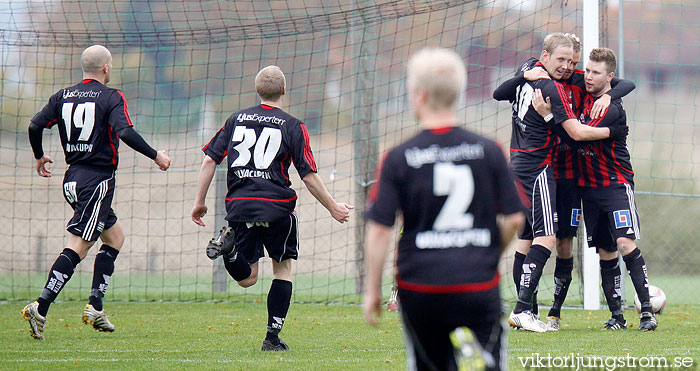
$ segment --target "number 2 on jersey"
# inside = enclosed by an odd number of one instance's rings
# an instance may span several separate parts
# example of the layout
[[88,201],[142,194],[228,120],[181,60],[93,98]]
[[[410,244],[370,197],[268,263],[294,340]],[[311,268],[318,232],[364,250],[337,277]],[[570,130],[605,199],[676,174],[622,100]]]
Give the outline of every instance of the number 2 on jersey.
[[62,107],[62,116],[66,129],[67,140],[71,142],[72,125],[81,130],[77,141],[88,141],[94,128],[95,116],[95,102],[78,103],[73,113],[74,102],[64,103]]
[[250,147],[256,146],[253,150],[253,161],[256,169],[267,169],[275,158],[281,145],[282,137],[280,129],[268,127],[263,128],[259,138],[257,138],[255,130],[244,126],[236,126],[232,138],[233,142],[241,142],[232,148],[238,152],[238,156],[232,163],[231,167],[246,166],[249,162],[251,158]]
[[467,212],[474,195],[474,181],[472,172],[470,166],[466,164],[460,165],[456,165],[452,163],[437,163],[434,165],[433,190],[434,196],[448,196],[433,225],[433,229],[437,231],[456,229],[471,229],[473,225],[473,214]]

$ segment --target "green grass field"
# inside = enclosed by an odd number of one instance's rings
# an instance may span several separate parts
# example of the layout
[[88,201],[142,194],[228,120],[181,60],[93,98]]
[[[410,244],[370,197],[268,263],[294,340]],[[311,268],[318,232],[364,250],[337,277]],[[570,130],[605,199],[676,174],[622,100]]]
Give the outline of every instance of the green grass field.
[[[107,302],[106,307],[117,330],[113,333],[100,333],[81,323],[80,316],[84,303],[76,301],[59,302],[52,306],[45,331],[46,341],[36,341],[29,336],[28,326],[19,313],[25,302],[11,301],[0,303],[0,368],[16,370],[57,369],[83,369],[154,370],[171,369],[320,370],[400,370],[405,368],[405,360],[401,324],[396,313],[385,313],[381,327],[373,328],[364,323],[360,307],[355,305],[326,305],[292,304],[282,335],[292,351],[281,353],[264,353],[259,350],[265,332],[266,308],[265,302],[233,303],[190,302]],[[509,362],[511,371],[524,369],[519,358],[537,354],[564,357],[570,354],[603,356],[664,357],[673,363],[673,357],[692,357],[695,370],[700,363],[700,321],[696,317],[699,307],[688,305],[669,305],[660,319],[660,328],[654,333],[638,333],[636,314],[629,310],[625,315],[636,329],[618,332],[602,332],[598,329],[608,317],[607,311],[564,310],[563,331],[556,333],[535,334],[518,331],[510,331]]]

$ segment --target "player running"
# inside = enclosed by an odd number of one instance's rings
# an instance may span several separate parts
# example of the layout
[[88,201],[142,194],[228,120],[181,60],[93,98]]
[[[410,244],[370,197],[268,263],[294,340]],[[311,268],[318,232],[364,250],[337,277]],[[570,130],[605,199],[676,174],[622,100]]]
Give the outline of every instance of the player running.
[[119,90],[106,87],[112,71],[112,56],[108,49],[100,45],[94,45],[84,50],[81,56],[83,79],[80,83],[61,90],[49,98],[48,104],[32,118],[29,128],[29,139],[36,161],[36,172],[43,177],[51,177],[51,171],[46,167],[46,163],[54,163],[51,157],[45,154],[42,147],[42,130],[58,126],[61,143],[68,168],[65,173],[63,183],[63,196],[75,213],[66,227],[69,234],[67,245],[51,267],[48,280],[39,298],[22,309],[23,316],[29,322],[32,338],[43,340],[48,308],[71,277],[76,267],[99,237],[103,243],[95,259],[92,285],[89,301],[83,312],[83,322],[100,331],[114,331],[114,326],[109,320],[103,308],[103,298],[113,273],[115,260],[124,243],[124,232],[111,206],[115,189],[115,175],[118,163],[119,139],[135,150],[151,159],[164,171],[170,167],[170,160],[164,151],[157,152],[134,130],[123,93]]
[[269,66],[262,69],[255,78],[255,89],[262,100],[261,104],[234,113],[203,149],[205,154],[200,173],[196,197],[191,214],[194,222],[201,227],[205,225],[201,218],[207,213],[205,198],[216,167],[224,158],[228,157],[227,188],[226,201],[228,228],[224,228],[207,249],[207,254],[212,260],[223,254],[225,268],[241,287],[250,287],[258,281],[258,260],[264,256],[263,245],[272,259],[273,279],[267,298],[268,318],[267,333],[262,345],[262,351],[285,351],[289,349],[279,335],[289,308],[292,294],[291,268],[298,255],[298,222],[295,208],[297,196],[291,185],[289,169],[292,162],[309,191],[330,213],[333,218],[341,223],[348,222],[351,205],[336,202],[327,190],[318,175],[315,161],[311,149],[308,131],[303,123],[281,109],[282,98],[286,91],[286,79],[278,66]]

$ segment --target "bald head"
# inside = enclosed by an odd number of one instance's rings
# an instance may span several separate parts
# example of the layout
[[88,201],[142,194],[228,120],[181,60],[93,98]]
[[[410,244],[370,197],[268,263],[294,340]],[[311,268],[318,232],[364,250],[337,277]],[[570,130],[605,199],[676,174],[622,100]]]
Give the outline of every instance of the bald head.
[[266,101],[277,101],[285,92],[286,80],[284,75],[279,66],[268,66],[259,71],[255,79],[255,85],[256,91],[261,98]]
[[82,69],[84,73],[100,73],[102,69],[105,65],[111,65],[112,57],[110,51],[102,45],[94,45],[89,47],[84,50],[81,56],[81,61]]

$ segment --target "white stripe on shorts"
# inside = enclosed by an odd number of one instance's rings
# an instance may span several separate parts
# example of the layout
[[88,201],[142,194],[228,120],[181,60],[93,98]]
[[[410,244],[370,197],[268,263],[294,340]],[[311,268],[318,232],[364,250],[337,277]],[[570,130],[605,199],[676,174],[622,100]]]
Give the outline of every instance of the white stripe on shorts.
[[636,204],[634,198],[634,191],[630,185],[625,183],[624,185],[625,187],[629,203],[630,215],[632,219],[632,225],[635,235],[635,239],[641,239],[641,232],[639,226],[638,216],[636,208]]

